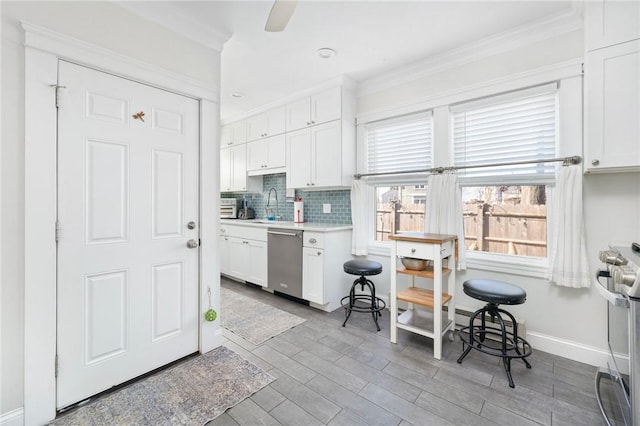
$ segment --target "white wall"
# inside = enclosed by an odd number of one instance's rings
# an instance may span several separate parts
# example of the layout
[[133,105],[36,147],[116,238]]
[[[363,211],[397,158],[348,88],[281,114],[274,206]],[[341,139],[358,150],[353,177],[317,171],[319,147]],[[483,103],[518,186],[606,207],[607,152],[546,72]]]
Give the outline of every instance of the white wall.
[[[528,296],[525,304],[509,308],[515,316],[525,319],[530,342],[547,350],[588,362],[597,361],[597,357],[584,356],[606,350],[606,303],[597,293],[596,289],[571,289],[554,286],[541,279],[475,270],[467,270],[457,274],[456,292],[459,305],[474,308],[480,307],[482,303],[468,297],[462,291],[462,281],[474,278],[492,278],[511,282],[524,288]],[[439,73],[430,75],[370,94],[361,95],[358,99],[358,116],[413,104],[442,93],[449,93],[479,84],[573,60],[583,56],[583,32],[579,30]],[[588,257],[592,261],[592,271],[599,267],[597,256],[598,251],[606,248],[609,241],[640,241],[640,173],[589,175],[584,179],[584,207],[586,226]],[[389,291],[389,257],[373,255],[369,258],[383,263],[384,273],[375,279],[378,294],[387,295]],[[583,154],[579,152],[572,152],[565,155]]]
[[[24,228],[29,225],[24,223],[24,41],[20,21],[24,21],[56,31],[185,76],[211,87],[219,87],[220,75],[220,56],[218,52],[174,34],[159,25],[142,19],[115,4],[107,2],[20,2],[2,1],[0,5],[2,17],[2,123],[0,203],[2,207],[1,264],[0,351],[0,416],[21,408],[23,404],[24,280]],[[53,321],[55,318],[42,318],[41,321]]]

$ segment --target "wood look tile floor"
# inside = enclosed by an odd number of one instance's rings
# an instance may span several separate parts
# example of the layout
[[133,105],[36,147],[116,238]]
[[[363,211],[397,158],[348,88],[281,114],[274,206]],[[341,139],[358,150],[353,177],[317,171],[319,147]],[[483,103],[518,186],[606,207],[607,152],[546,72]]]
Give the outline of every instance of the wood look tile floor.
[[225,345],[274,376],[277,380],[210,422],[208,426],[239,425],[350,425],[483,425],[494,424],[514,426],[525,425],[604,425],[594,393],[595,367],[536,350],[529,358],[533,368],[529,371],[518,359],[511,362],[516,389],[510,389],[499,358],[472,351],[460,365],[455,361],[463,349],[458,337],[453,343],[445,339],[442,360],[435,360],[432,355],[432,340],[403,330],[398,330],[398,344],[391,344],[389,340],[389,311],[384,311],[380,323],[382,330],[377,332],[370,314],[354,312],[345,327],[340,326],[345,316],[342,309],[326,313],[271,294],[255,287],[222,278],[222,286],[244,294],[304,318],[306,322],[257,346],[224,329]]

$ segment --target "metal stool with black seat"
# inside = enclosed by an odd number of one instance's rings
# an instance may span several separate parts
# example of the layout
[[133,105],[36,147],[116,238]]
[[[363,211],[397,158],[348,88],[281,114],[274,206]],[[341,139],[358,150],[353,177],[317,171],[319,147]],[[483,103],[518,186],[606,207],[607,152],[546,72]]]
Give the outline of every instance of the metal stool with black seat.
[[[378,262],[367,260],[351,260],[343,263],[343,268],[346,273],[360,276],[352,284],[349,295],[342,298],[341,303],[345,310],[345,319],[342,325],[344,328],[353,310],[359,312],[367,312],[371,313],[378,331],[380,331],[380,327],[378,323],[378,319],[381,315],[381,310],[385,309],[386,305],[384,301],[376,296],[375,287],[374,283],[365,277],[382,273],[382,265]],[[370,294],[362,293],[356,293],[356,288],[359,284],[363,292],[366,285]],[[360,301],[365,303],[357,303]]]
[[[511,388],[515,387],[511,372],[511,359],[517,358],[521,359],[529,370],[531,366],[525,358],[532,354],[532,349],[528,342],[518,335],[517,322],[511,313],[497,306],[502,305],[516,305],[524,303],[526,299],[526,292],[518,286],[504,282],[484,279],[486,280],[470,280],[463,283],[463,292],[472,298],[488,302],[485,306],[472,314],[469,321],[469,326],[461,329],[460,334],[463,344],[463,353],[456,361],[460,364],[472,348],[494,356],[502,357],[503,365]],[[512,332],[507,330],[501,314],[505,315],[512,324]],[[494,327],[487,325],[486,317],[487,313],[491,318],[492,323],[497,323],[499,327]],[[480,318],[480,326],[475,325],[476,318]]]

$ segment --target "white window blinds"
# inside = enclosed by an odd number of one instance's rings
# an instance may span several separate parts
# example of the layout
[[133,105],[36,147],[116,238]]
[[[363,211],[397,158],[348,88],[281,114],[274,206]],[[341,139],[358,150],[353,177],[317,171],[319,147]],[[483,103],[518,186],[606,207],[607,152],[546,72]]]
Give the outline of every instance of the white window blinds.
[[[546,159],[554,158],[556,154],[557,125],[556,95],[557,87],[556,83],[457,105],[451,108],[453,123],[454,166],[466,166]],[[458,174],[467,181],[471,178],[493,177],[498,181],[536,181],[540,182],[554,179],[555,163],[534,163],[519,165],[461,169]],[[492,179],[472,179],[489,181]]]
[[393,172],[424,169],[432,167],[432,112],[422,112],[414,114],[365,124],[367,148],[367,173]]

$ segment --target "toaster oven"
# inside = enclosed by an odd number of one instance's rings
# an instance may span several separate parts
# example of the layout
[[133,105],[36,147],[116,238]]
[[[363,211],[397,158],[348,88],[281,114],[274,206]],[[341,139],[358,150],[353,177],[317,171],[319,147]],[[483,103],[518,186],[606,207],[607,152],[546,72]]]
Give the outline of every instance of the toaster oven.
[[220,219],[233,219],[237,218],[238,211],[237,206],[237,202],[235,198],[220,198]]

